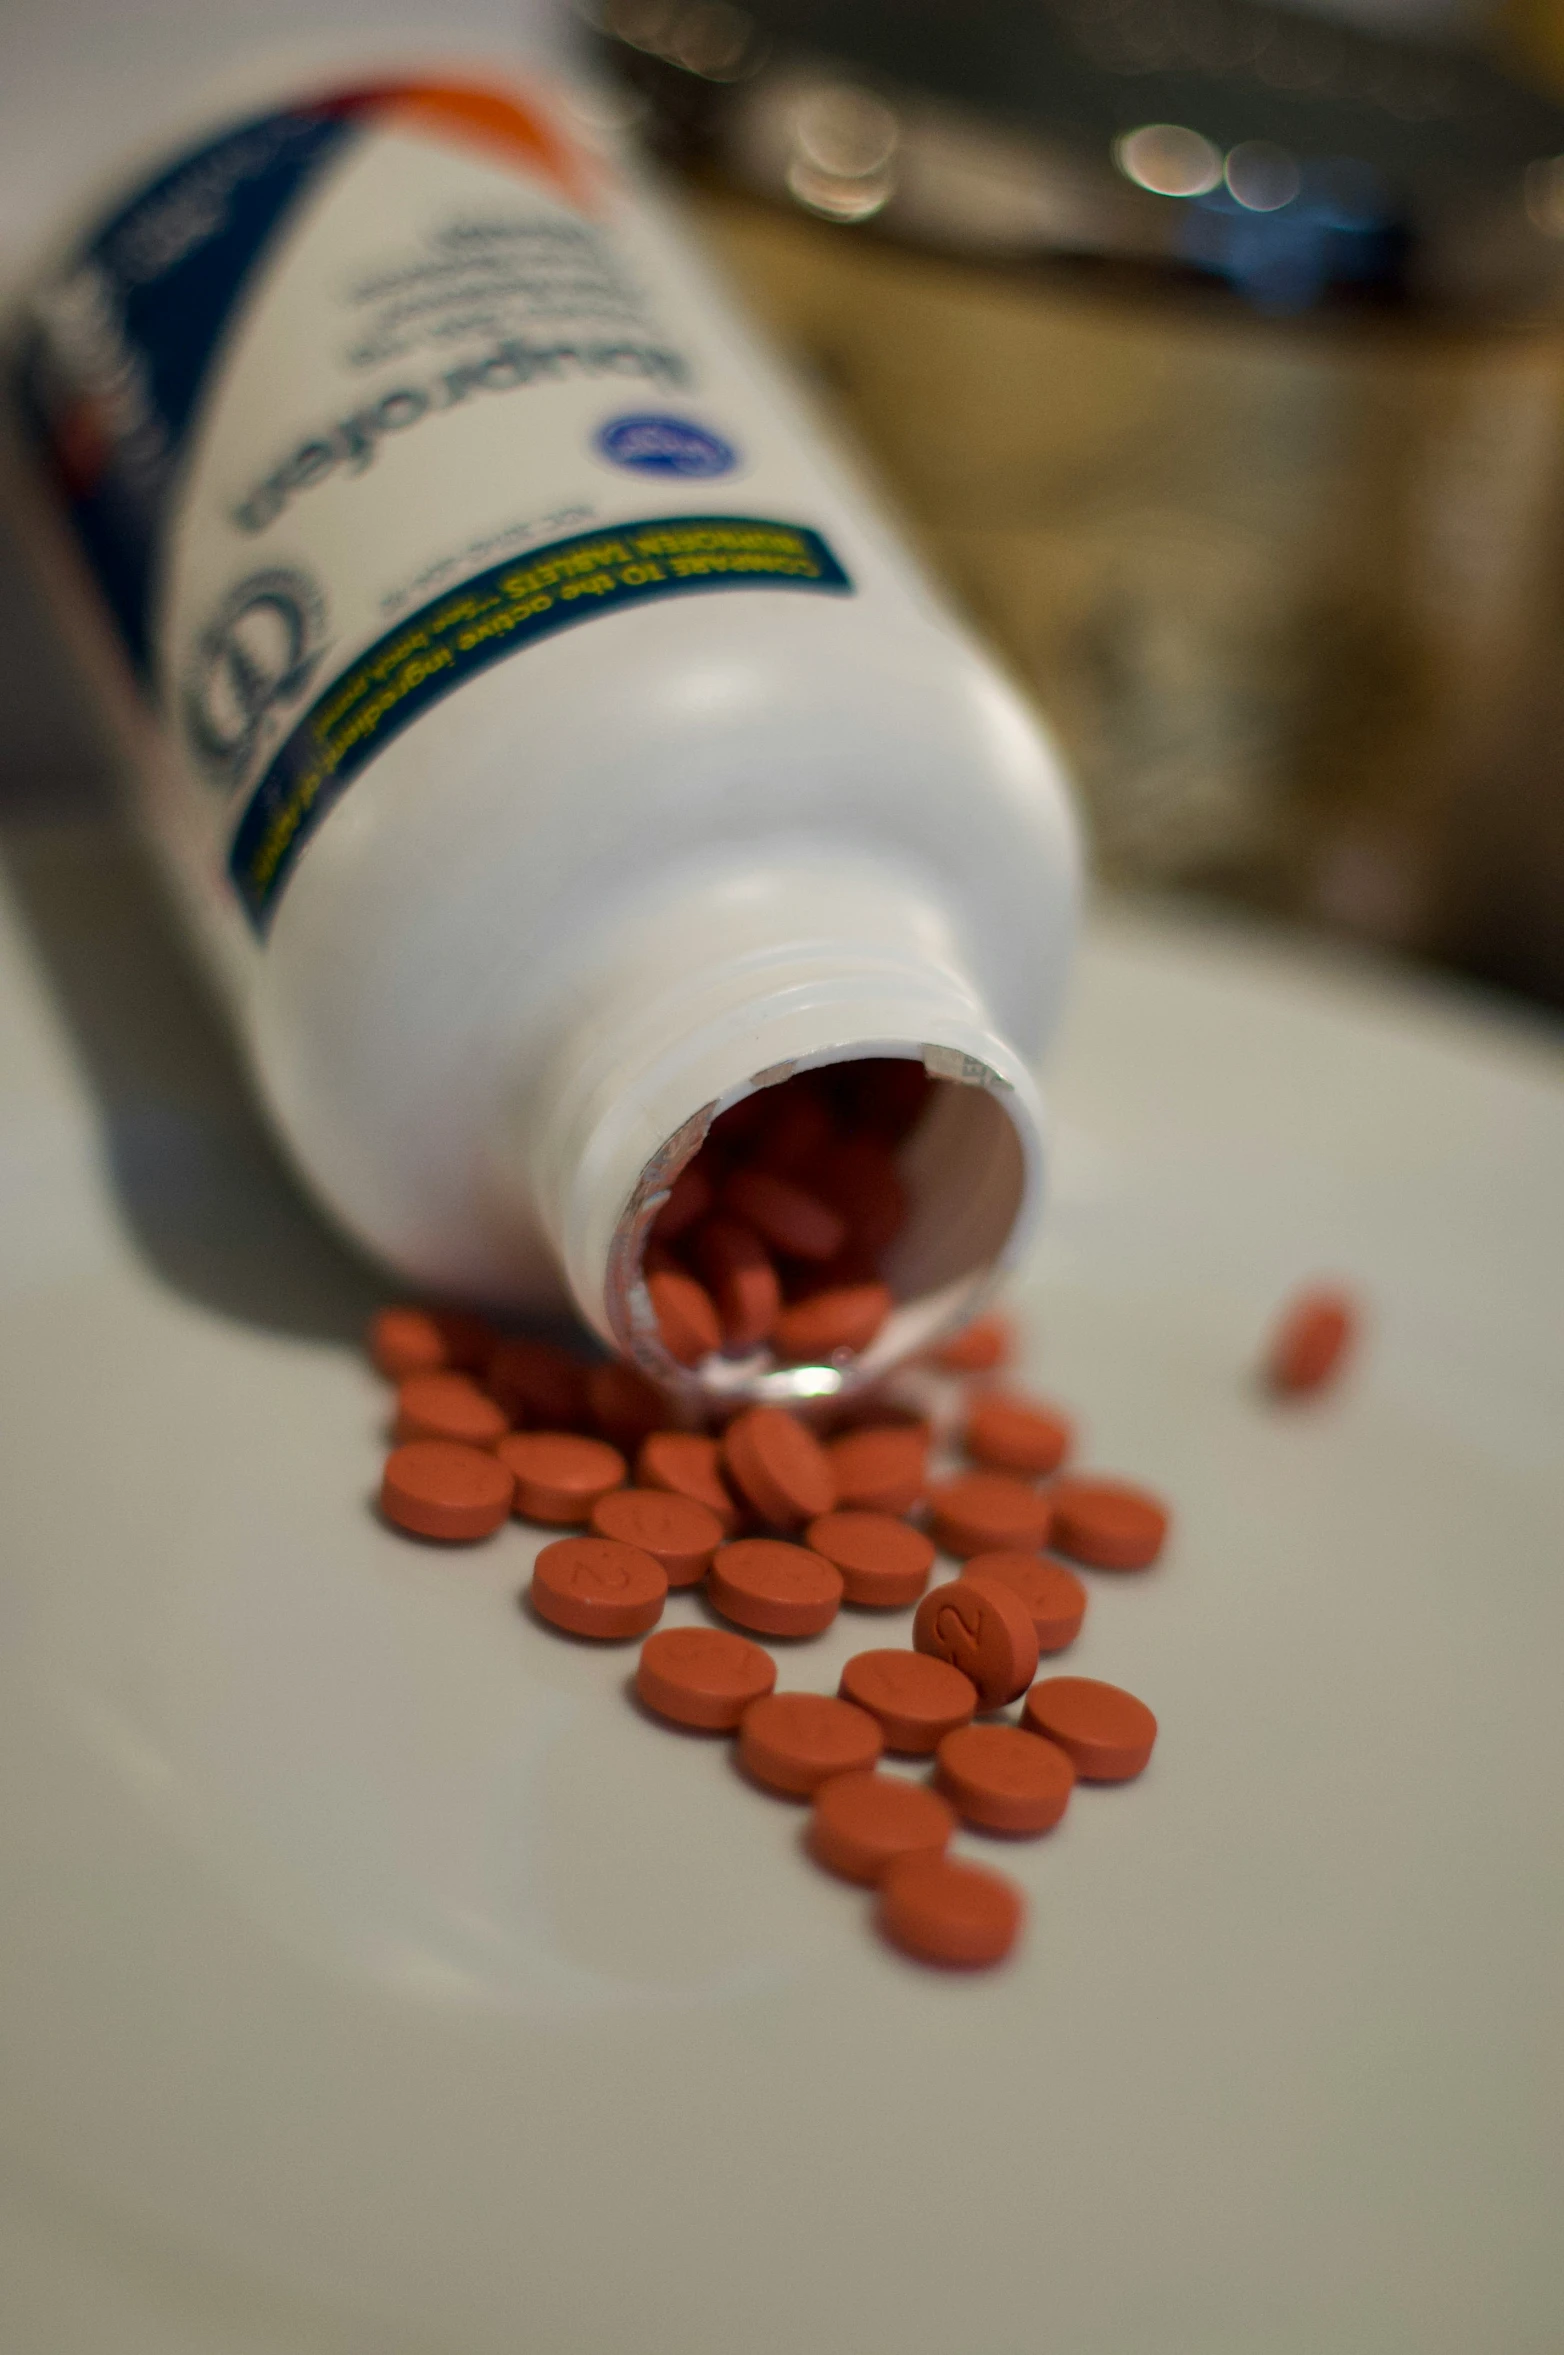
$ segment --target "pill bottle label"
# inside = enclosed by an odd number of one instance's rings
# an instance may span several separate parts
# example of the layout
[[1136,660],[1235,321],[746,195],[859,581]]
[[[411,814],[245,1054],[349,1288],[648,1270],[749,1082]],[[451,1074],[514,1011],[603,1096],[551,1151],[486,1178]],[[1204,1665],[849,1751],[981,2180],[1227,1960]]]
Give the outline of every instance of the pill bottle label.
[[168,749],[154,812],[182,864],[262,936],[301,854],[326,813],[383,747],[469,679],[563,629],[669,597],[763,588],[848,596],[855,584],[822,532],[817,477],[755,390],[741,353],[710,326],[698,288],[632,188],[565,128],[555,103],[531,89],[401,81],[337,92],[238,122],[160,171],[75,245],[34,296],[19,365],[23,414],[144,693],[163,714]]

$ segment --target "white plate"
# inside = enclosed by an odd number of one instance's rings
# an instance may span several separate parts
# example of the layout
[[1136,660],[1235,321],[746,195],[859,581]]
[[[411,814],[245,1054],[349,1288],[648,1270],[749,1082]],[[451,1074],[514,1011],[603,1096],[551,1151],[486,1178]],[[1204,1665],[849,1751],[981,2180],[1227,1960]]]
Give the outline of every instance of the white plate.
[[[106,833],[18,840],[0,956],[0,1273],[5,1564],[0,1642],[0,2013],[7,2347],[41,2355],[1239,2355],[1532,2355],[1564,2338],[1560,2053],[1564,1534],[1564,1058],[1543,1033],[1223,935],[1120,915],[1097,926],[1058,1073],[1058,1202],[1025,1305],[1035,1377],[1082,1414],[1091,1461],[1145,1476],[1177,1500],[1178,1539],[1152,1575],[1098,1580],[1073,1666],[1141,1692],[1163,1722],[1154,1766],[1138,1785],[1079,1791],[1059,1832],[1000,1855],[1032,1901],[1025,1951],[1000,1973],[949,1979],[903,1963],[871,1935],[868,1902],[801,1856],[798,1811],[745,1787],[721,1746],[654,1728],[623,1697],[633,1650],[568,1645],[516,1610],[531,1548],[517,1530],[459,1556],[400,1542],[370,1516],[383,1397],[352,1345],[376,1284],[321,1234],[276,1169],[133,868]],[[1361,1369],[1328,1401],[1281,1411],[1247,1377],[1275,1303],[1315,1271],[1359,1282],[1375,1327]],[[785,1677],[828,1689],[848,1652],[897,1635],[863,1614],[786,1657]]]

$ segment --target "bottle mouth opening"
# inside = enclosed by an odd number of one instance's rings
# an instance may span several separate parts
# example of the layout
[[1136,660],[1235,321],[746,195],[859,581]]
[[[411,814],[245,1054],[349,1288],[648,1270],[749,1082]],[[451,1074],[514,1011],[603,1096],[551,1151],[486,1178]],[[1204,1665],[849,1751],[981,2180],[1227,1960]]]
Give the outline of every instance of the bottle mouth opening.
[[974,1312],[1030,1232],[1038,1182],[1030,1126],[1009,1083],[989,1065],[955,1048],[912,1044],[831,1051],[760,1071],[695,1113],[646,1164],[616,1229],[609,1257],[606,1309],[618,1346],[651,1377],[691,1405],[824,1402],[864,1389]]

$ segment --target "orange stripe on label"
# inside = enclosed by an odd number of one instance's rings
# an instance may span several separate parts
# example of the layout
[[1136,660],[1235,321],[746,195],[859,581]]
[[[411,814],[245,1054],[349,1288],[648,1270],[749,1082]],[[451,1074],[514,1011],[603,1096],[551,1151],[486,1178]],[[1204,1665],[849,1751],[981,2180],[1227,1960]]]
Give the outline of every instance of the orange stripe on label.
[[502,90],[476,85],[406,82],[367,87],[343,94],[336,103],[355,110],[361,107],[382,111],[399,126],[482,148],[501,161],[551,182],[571,204],[589,209],[594,191],[586,157],[539,112]]

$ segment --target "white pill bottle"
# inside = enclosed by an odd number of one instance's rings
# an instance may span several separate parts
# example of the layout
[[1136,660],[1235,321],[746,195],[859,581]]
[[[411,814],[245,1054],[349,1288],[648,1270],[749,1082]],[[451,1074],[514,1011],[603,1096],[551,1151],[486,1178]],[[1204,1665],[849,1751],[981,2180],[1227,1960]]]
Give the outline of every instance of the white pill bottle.
[[[687,1394],[807,1395],[861,1383],[966,1314],[1029,1238],[1041,1192],[1041,1113],[1031,1066],[1059,1009],[1079,892],[1076,843],[1055,757],[1023,703],[948,611],[689,252],[664,207],[562,87],[470,65],[301,82],[212,120],[146,165],[57,245],[19,308],[8,353],[30,503],[79,640],[133,744],[142,813],[224,995],[268,1111],[309,1189],[363,1246],[428,1291],[519,1308],[571,1300],[602,1338]],[[913,1211],[884,1268],[898,1306],[862,1360],[800,1370],[757,1356],[677,1369],[658,1342],[639,1263],[654,1210],[718,1110],[801,1069],[885,1055],[918,1058],[938,1082],[901,1159]]]

